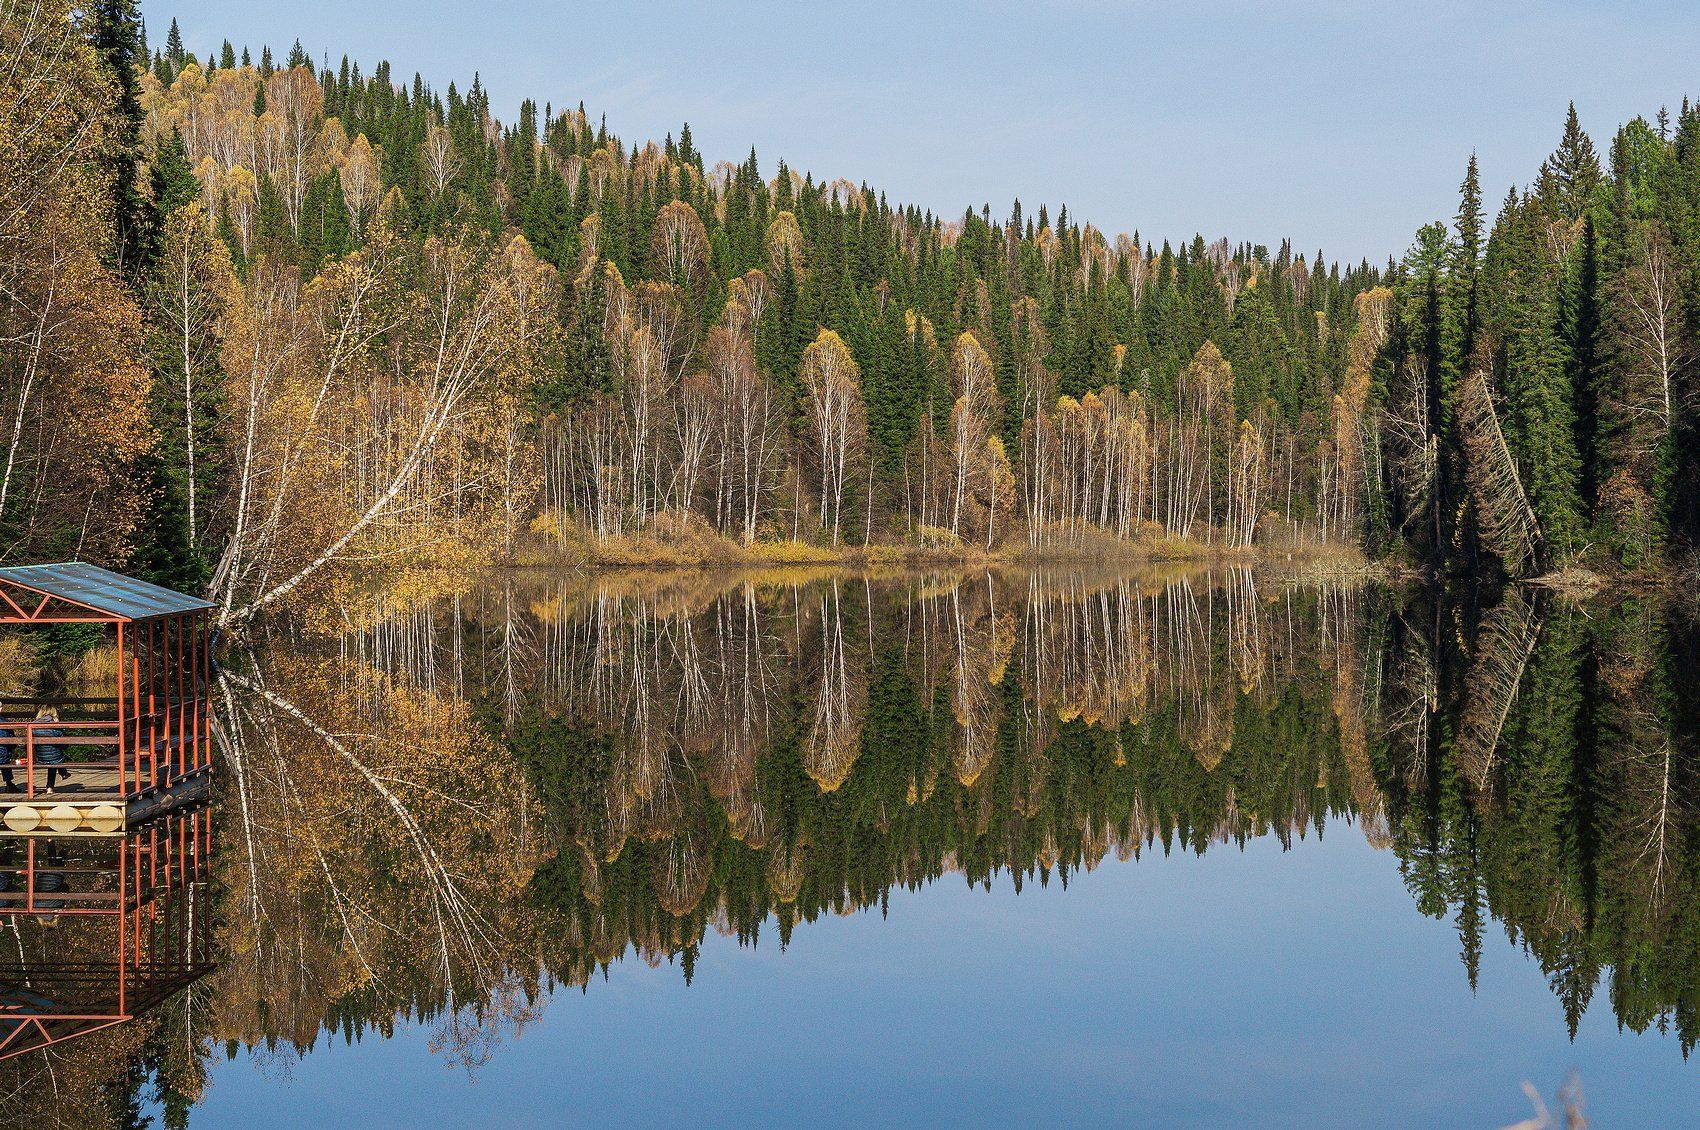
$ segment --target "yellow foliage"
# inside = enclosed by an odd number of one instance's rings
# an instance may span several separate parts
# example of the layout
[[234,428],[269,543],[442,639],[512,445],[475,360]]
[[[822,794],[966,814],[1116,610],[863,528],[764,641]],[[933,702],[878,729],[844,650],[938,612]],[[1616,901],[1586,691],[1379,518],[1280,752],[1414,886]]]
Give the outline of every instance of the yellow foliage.
[[780,211],[770,223],[765,234],[765,243],[769,259],[769,266],[776,274],[780,271],[788,261],[793,271],[800,273],[803,269],[803,237],[795,215],[789,211]]
[[140,360],[141,313],[110,265],[113,235],[106,212],[112,186],[107,146],[116,127],[100,64],[74,20],[78,9],[65,0],[49,0],[0,14],[0,52],[9,62],[0,72],[0,214],[0,384],[10,390],[0,432],[0,505],[20,540],[4,548],[11,559],[28,559],[36,539],[62,538],[70,530],[83,558],[122,560],[144,506],[136,466],[155,438],[146,411],[148,375]]

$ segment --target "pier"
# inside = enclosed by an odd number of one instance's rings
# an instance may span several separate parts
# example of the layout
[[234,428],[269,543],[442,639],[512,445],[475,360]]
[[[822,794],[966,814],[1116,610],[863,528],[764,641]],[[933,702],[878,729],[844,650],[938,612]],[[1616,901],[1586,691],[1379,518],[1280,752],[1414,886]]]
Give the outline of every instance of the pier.
[[39,628],[60,624],[90,624],[114,633],[117,661],[115,697],[89,698],[0,695],[0,768],[9,782],[0,792],[0,830],[19,835],[118,835],[160,815],[203,799],[209,788],[211,746],[209,700],[213,606],[210,602],[85,563],[72,562],[0,568],[0,624]]

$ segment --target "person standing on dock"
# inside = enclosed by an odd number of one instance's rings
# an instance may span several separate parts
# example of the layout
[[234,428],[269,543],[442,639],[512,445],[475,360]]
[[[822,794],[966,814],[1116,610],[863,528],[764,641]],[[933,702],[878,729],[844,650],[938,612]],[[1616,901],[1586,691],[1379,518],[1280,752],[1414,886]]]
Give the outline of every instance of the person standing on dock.
[[[12,767],[18,757],[18,747],[7,740],[4,744],[0,744],[0,779],[6,792],[21,792],[23,788],[14,782]],[[21,737],[18,731],[0,726],[0,739],[16,739]]]
[[[62,746],[49,743],[34,745],[34,763],[48,767],[45,793],[50,794],[54,793],[56,777],[63,776],[68,780],[68,771],[59,768],[68,758]],[[63,738],[63,731],[54,726],[42,727],[41,723],[57,723],[59,719],[57,711],[51,707],[43,707],[35,716],[34,738],[38,741],[43,738]]]

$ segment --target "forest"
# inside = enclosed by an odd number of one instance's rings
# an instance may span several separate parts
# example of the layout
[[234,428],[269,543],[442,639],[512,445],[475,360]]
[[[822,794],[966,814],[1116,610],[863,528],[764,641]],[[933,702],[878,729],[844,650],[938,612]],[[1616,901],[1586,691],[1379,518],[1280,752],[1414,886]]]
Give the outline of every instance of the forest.
[[1470,156],[1453,221],[1423,225],[1403,255],[1345,266],[1281,244],[1110,235],[1063,207],[971,207],[952,217],[889,200],[872,186],[747,159],[708,163],[686,125],[660,142],[627,143],[588,109],[523,103],[513,122],[498,121],[482,76],[445,89],[303,48],[190,50],[174,27],[151,41],[133,0],[55,1],[0,8],[0,517],[5,560],[84,557],[210,595],[232,625],[310,593],[329,568],[448,563],[832,558],[841,554],[1079,556],[1345,551],[1437,574],[1535,576],[1582,570],[1657,580],[1686,562],[1696,541],[1695,336],[1700,307],[1700,112],[1687,105],[1622,125],[1603,157],[1570,110],[1551,157],[1489,217]]
[[[1599,144],[1555,105],[1552,154],[1496,206],[1468,149],[1459,151],[1457,206],[1379,262],[1341,263],[1287,240],[1101,230],[1059,202],[978,202],[946,215],[766,155],[704,156],[687,123],[659,141],[621,138],[597,108],[505,101],[477,74],[443,86],[319,45],[185,44],[177,26],[146,27],[136,0],[0,0],[0,564],[87,559],[216,600],[229,646],[216,697],[223,804],[215,892],[222,970],[140,1022],[0,1072],[6,1118],[41,1119],[48,1072],[62,1123],[127,1125],[145,1101],[182,1126],[219,1055],[291,1056],[415,1020],[438,1026],[433,1051],[469,1069],[539,1016],[556,984],[586,988],[627,957],[676,964],[687,981],[709,932],[785,945],[818,917],[882,910],[893,891],[944,881],[1061,884],[1109,859],[1351,833],[1386,851],[1422,913],[1451,921],[1470,984],[1496,925],[1537,960],[1572,1031],[1597,994],[1622,1026],[1696,1040],[1700,798],[1690,753],[1700,707],[1687,579],[1700,552],[1700,106],[1652,107]],[[487,565],[781,565],[736,571],[478,571]],[[1513,579],[1612,583],[1611,599],[1583,608]],[[1320,574],[1340,569],[1474,584],[1363,588]],[[64,931],[23,930],[18,953],[64,950]],[[920,569],[793,573],[782,566],[837,561]],[[1155,582],[1123,565],[1197,558]],[[1295,559],[1301,581],[1243,567]]]

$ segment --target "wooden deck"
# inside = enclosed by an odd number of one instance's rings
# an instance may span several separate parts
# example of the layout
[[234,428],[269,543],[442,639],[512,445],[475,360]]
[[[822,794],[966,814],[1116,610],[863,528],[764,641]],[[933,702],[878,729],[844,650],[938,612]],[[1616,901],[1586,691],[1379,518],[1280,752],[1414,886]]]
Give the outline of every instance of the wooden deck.
[[169,786],[127,798],[121,792],[120,775],[116,769],[70,769],[70,780],[60,779],[51,795],[39,789],[36,796],[0,791],[0,833],[47,835],[115,835],[168,811],[194,804],[206,798],[210,790],[210,771],[202,767]]

